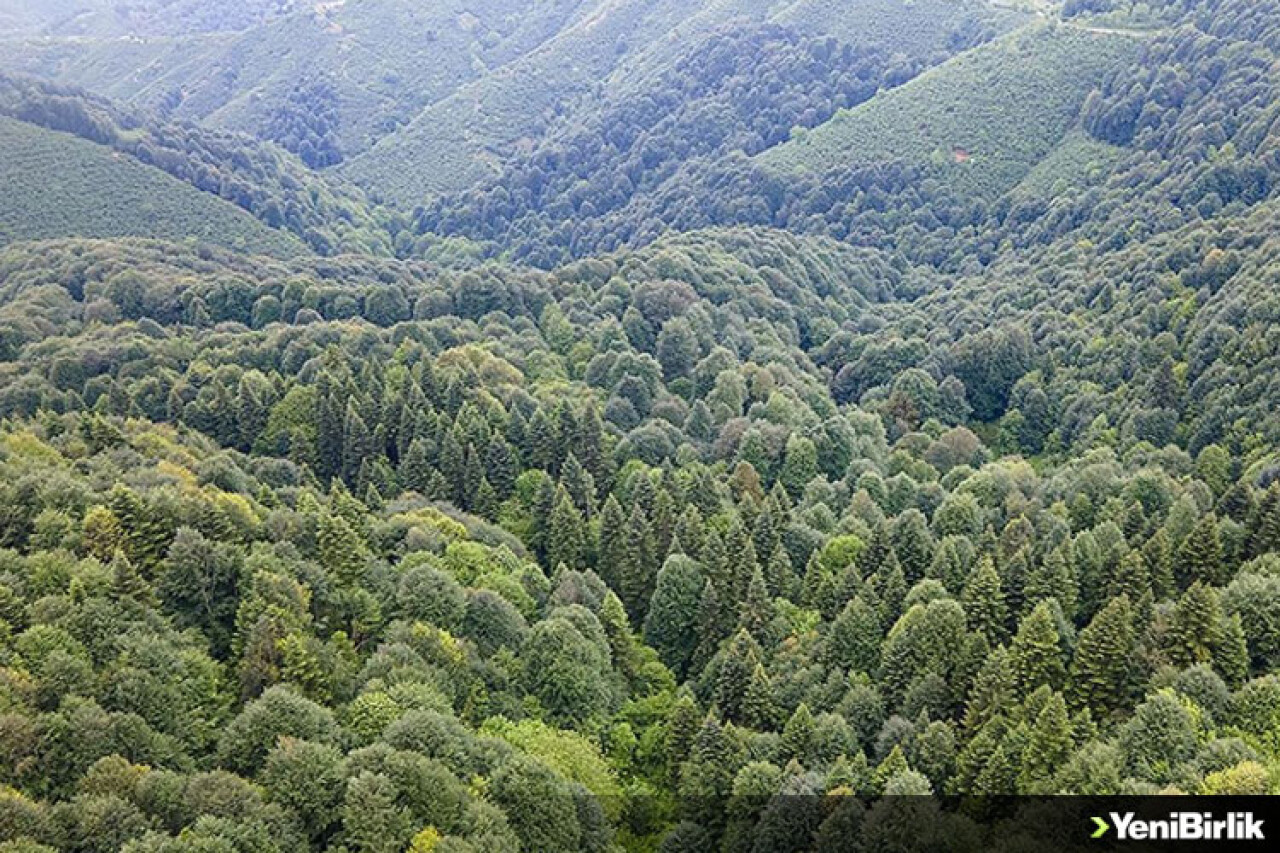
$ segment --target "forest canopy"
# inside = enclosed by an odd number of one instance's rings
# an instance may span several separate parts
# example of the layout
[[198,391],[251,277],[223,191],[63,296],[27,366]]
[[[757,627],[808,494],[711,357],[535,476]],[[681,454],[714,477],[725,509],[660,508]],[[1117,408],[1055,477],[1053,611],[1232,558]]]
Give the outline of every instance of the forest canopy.
[[[300,9],[278,2],[170,3],[87,3],[76,17],[37,17],[28,4],[0,1],[0,142],[10,178],[0,200],[0,853],[679,851],[982,849],[1031,850],[1044,839],[994,831],[988,814],[890,810],[908,796],[1280,794],[1280,159],[1276,123],[1280,6],[1270,0],[1071,1],[1023,11],[937,0],[856,2],[859,29],[823,2],[698,4],[686,27],[674,4],[554,2],[517,16],[505,0],[423,11],[389,0]],[[108,90],[108,69],[124,67],[155,85]],[[255,47],[283,33],[287,49],[268,70]],[[311,79],[307,70],[342,53],[346,75]],[[435,161],[418,148],[456,132]],[[191,54],[180,68],[157,56],[162,48]]]

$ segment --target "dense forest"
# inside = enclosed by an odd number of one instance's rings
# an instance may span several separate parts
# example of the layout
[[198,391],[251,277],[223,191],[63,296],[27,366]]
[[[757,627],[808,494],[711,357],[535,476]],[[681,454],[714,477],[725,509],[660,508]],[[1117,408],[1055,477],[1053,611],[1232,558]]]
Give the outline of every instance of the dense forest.
[[[45,17],[0,0],[8,73],[0,83],[0,434],[0,853],[676,851],[1039,850],[1045,841],[994,822],[1004,795],[1280,794],[1280,238],[1280,4],[1272,0],[1077,0],[1017,9],[916,0],[700,4],[685,27],[633,4],[481,2],[464,25],[440,13],[422,38],[441,58],[409,80],[391,40],[378,86],[400,82],[399,100],[353,105],[369,44],[355,48],[345,76],[219,77],[120,99],[91,77],[186,37],[194,68],[278,32],[342,34],[411,14],[391,0],[300,10],[278,2],[75,4]],[[412,150],[466,104],[485,127],[433,161],[404,159],[396,187],[369,180],[371,158]],[[193,93],[222,86],[253,107],[259,126],[194,113]],[[344,123],[418,106],[374,145]],[[519,112],[519,94],[559,68],[563,88]],[[480,112],[498,101],[516,118],[499,133]],[[652,43],[611,38],[623,23],[652,28]],[[443,174],[466,185],[399,199]],[[474,173],[449,166],[472,148],[487,152]],[[975,796],[959,813],[940,811],[938,796]],[[26,75],[57,50],[59,74]]]

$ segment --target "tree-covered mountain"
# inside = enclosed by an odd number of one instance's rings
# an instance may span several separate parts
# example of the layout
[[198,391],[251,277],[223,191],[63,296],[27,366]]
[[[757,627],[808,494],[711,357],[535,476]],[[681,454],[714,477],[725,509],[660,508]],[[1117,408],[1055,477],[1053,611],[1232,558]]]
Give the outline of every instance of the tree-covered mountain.
[[[416,4],[350,0],[308,8],[226,2],[219,26],[185,18],[186,4],[132,3],[126,38],[87,29],[107,3],[68,4],[86,29],[7,24],[5,64],[40,74],[0,80],[0,853],[226,851],[795,851],[1043,848],[1015,801],[977,799],[957,813],[906,795],[1280,794],[1280,90],[1280,4],[1274,0],[1071,0],[1016,8],[927,0],[653,3]],[[114,71],[170,75],[146,58],[186,53],[178,96],[154,104]],[[378,140],[344,134],[396,112]],[[437,25],[438,57],[411,59]]]

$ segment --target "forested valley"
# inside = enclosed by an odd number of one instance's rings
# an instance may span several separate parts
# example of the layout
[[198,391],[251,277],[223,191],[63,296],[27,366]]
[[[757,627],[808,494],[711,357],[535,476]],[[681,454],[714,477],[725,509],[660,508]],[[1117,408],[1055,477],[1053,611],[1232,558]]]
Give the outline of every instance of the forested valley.
[[[685,3],[350,0],[317,6],[273,0],[0,2],[0,853],[399,853],[1036,850],[1043,838],[991,830],[983,800],[1006,795],[1280,794],[1280,3],[1275,0],[1098,0],[992,5],[980,0],[891,0]],[[921,795],[975,797],[973,810],[949,814]]]

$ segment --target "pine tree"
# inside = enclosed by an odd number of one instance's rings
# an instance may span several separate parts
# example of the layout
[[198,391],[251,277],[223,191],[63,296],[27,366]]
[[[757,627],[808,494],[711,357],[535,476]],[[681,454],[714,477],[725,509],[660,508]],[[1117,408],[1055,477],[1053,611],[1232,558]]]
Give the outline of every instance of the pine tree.
[[892,553],[892,541],[887,526],[881,521],[875,527],[866,548],[858,559],[859,568],[863,576],[869,576],[880,571],[886,561]]
[[970,574],[961,597],[971,630],[979,631],[993,644],[1000,642],[1006,634],[1007,612],[1000,580],[993,561],[990,556],[983,556],[976,564]]
[[540,476],[534,491],[534,496],[530,510],[530,545],[542,564],[557,565],[548,561],[548,552],[550,545],[552,516],[558,503],[558,493],[554,481],[548,476]]
[[343,424],[341,475],[349,483],[354,483],[362,462],[373,453],[372,437],[366,423],[359,413],[355,400],[351,398],[347,404]]
[[1167,533],[1162,529],[1158,529],[1147,541],[1142,550],[1151,580],[1151,590],[1155,600],[1162,600],[1172,597],[1176,591],[1176,584],[1173,567],[1174,562],[1172,550]]
[[732,611],[729,604],[722,600],[714,583],[709,580],[704,584],[697,612],[698,644],[691,658],[689,670],[692,673],[700,672],[714,656],[723,640],[727,638],[732,629]]
[[709,827],[717,827],[723,820],[722,810],[719,805],[721,798],[730,791],[732,782],[731,754],[732,748],[724,728],[714,714],[709,712],[694,740],[689,758],[681,768],[681,779],[678,789],[680,801],[687,817]]
[[619,569],[619,591],[628,612],[636,622],[642,623],[656,583],[657,570],[651,529],[644,511],[637,502],[625,526],[622,560]]
[[731,598],[738,601],[745,595],[748,584],[758,568],[757,557],[752,541],[740,519],[735,518],[727,531],[724,542],[729,574],[726,587]]
[[651,518],[651,529],[653,537],[655,563],[660,564],[670,553],[674,536],[676,513],[674,500],[671,494],[666,488],[662,488],[657,493]]
[[486,477],[482,476],[471,509],[476,515],[491,521],[496,521],[498,516],[499,500],[497,493]]
[[547,533],[547,561],[549,565],[558,566],[562,564],[570,568],[582,568],[585,545],[585,533],[583,521],[571,498],[562,486],[556,490],[554,507],[549,518]]
[[1039,602],[1053,597],[1057,602],[1065,617],[1069,620],[1074,617],[1077,604],[1077,592],[1075,579],[1070,564],[1070,551],[1065,547],[1058,547],[1047,553],[1041,561],[1031,569],[1027,579],[1026,594],[1027,604],[1032,607]]
[[1136,644],[1136,635],[1131,604],[1127,597],[1122,596],[1107,603],[1080,634],[1068,679],[1069,697],[1076,708],[1087,709],[1104,716],[1127,706],[1133,687],[1133,660]]
[[663,748],[668,774],[673,783],[677,780],[680,767],[689,757],[694,743],[702,724],[703,718],[693,697],[686,692],[682,692],[676,699],[667,715],[666,722],[666,734]]
[[672,548],[678,543],[682,553],[692,556],[701,554],[706,538],[705,523],[701,513],[696,505],[691,503],[687,505],[685,511],[678,516],[674,527]]
[[1280,480],[1276,480],[1266,491],[1251,512],[1247,523],[1248,535],[1247,555],[1252,558],[1268,553],[1280,551]]
[[1182,595],[1172,613],[1169,634],[1170,647],[1168,651],[1170,659],[1176,666],[1183,667],[1210,661],[1223,617],[1216,591],[1197,580]]
[[757,566],[739,607],[738,626],[752,635],[761,645],[768,646],[772,644],[771,627],[773,615],[773,602],[761,569]]
[[556,440],[554,426],[540,407],[535,412],[528,425],[524,455],[530,467],[542,469],[555,476],[556,470]]
[[1071,755],[1074,749],[1071,725],[1065,701],[1061,695],[1054,692],[1036,717],[1028,733],[1026,745],[1023,751],[1018,780],[1018,794],[1046,795],[1056,793],[1053,781],[1059,769]]
[[1183,583],[1188,584],[1197,580],[1212,586],[1221,585],[1226,582],[1222,545],[1216,517],[1210,513],[1202,517],[1183,542],[1178,553],[1178,563]]
[[429,494],[429,487],[431,470],[428,459],[425,440],[416,438],[411,441],[401,459],[398,475],[401,486],[406,489],[425,495]]
[[88,554],[104,563],[110,562],[117,551],[123,548],[125,536],[121,523],[114,513],[107,506],[97,505],[92,507],[86,512],[82,522],[82,543]]
[[810,556],[805,568],[800,590],[799,603],[807,608],[819,608],[823,586],[829,573],[821,561],[817,552],[813,552]]
[[439,470],[448,486],[448,499],[456,506],[465,508],[466,484],[467,451],[459,430],[455,427],[448,430],[443,437],[440,444]]
[[147,606],[156,607],[157,600],[152,588],[132,564],[122,551],[118,549],[109,567],[112,574],[111,595],[117,600],[128,599]]
[[703,547],[700,553],[700,560],[709,579],[716,585],[717,591],[728,591],[732,589],[732,574],[729,562],[729,554],[724,540],[718,531],[713,527],[707,533]]
[[1242,622],[1238,612],[1220,620],[1213,652],[1213,668],[1222,675],[1225,681],[1234,688],[1239,688],[1249,676],[1250,658]]
[[560,482],[569,494],[584,519],[590,521],[596,512],[596,490],[594,478],[581,464],[574,453],[570,452],[562,465]]
[[1244,480],[1237,480],[1226,491],[1219,500],[1215,508],[1216,514],[1243,524],[1248,524],[1257,508],[1257,504],[1253,491]]
[[519,474],[519,465],[513,448],[502,436],[496,435],[490,439],[486,449],[484,463],[485,475],[499,500],[504,501],[514,493],[516,481]]
[[934,544],[924,516],[919,510],[912,508],[905,512],[896,519],[892,534],[892,547],[905,575],[907,583],[910,587],[925,577],[933,560]]
[[1025,614],[1027,606],[1026,597],[1027,580],[1030,573],[1030,557],[1027,549],[1019,549],[1002,561],[999,567],[1001,589],[1005,592],[1005,600],[1008,611],[1012,616],[1017,617]]
[[777,723],[779,713],[774,696],[772,684],[762,664],[757,664],[753,671],[742,700],[741,709],[742,720],[745,725],[755,730],[762,731],[773,730]]
[[755,669],[763,663],[759,645],[746,631],[740,630],[727,648],[720,664],[715,683],[714,700],[724,718],[731,722],[744,722],[743,703]]
[[1014,683],[1019,696],[1026,697],[1040,685],[1047,685],[1054,689],[1061,687],[1065,677],[1060,638],[1049,603],[1040,602],[1022,622],[1010,646],[1010,662]]
[[[880,600],[882,624],[891,625],[903,614],[903,606],[908,590],[905,576],[895,554],[890,551],[873,579],[869,579]],[[856,593],[856,586],[850,586],[849,580],[857,581],[857,566],[849,566],[842,574],[840,592],[842,601]]]
[[791,599],[795,597],[797,582],[787,551],[779,544],[774,550],[768,562],[765,578],[771,596]]
[[610,588],[620,589],[622,567],[626,559],[625,540],[627,519],[616,497],[611,493],[607,497],[599,515],[599,527],[596,570],[598,574]]
[[367,562],[364,545],[345,518],[340,515],[326,513],[321,517],[318,535],[319,562],[341,585],[358,586],[363,579]]
[[1151,590],[1151,582],[1146,562],[1140,551],[1129,551],[1119,561],[1116,572],[1107,585],[1107,596],[1113,598],[1122,595],[1128,596],[1131,602],[1137,602]]
[[873,673],[877,665],[884,633],[877,612],[860,597],[856,597],[849,601],[837,619],[831,623],[825,638],[823,657],[827,665],[854,672]]
[[876,768],[873,775],[873,784],[877,792],[883,792],[886,783],[893,778],[910,771],[910,767],[900,744],[895,744],[883,761]]
[[578,420],[578,427],[572,446],[581,464],[597,483],[602,482],[608,473],[605,463],[603,444],[604,427],[597,408],[593,405],[587,407]]
[[972,547],[968,540],[953,536],[944,538],[936,549],[933,559],[927,572],[927,577],[941,581],[949,592],[957,595],[961,592],[969,570],[968,563],[961,548],[961,543],[971,551]]
[[484,469],[474,444],[468,443],[466,447],[462,487],[459,497],[461,501],[460,506],[471,511],[475,511],[475,505],[481,482],[484,478]]
[[802,763],[807,762],[814,735],[814,720],[807,703],[801,702],[788,720],[783,729],[779,744],[779,751],[782,757]]
[[1127,540],[1132,543],[1136,543],[1143,538],[1148,527],[1148,520],[1142,504],[1138,501],[1132,501],[1127,508],[1123,521],[1122,528]]
[[968,697],[963,722],[968,731],[977,731],[1010,711],[1014,703],[1016,684],[1011,657],[1007,649],[1002,646],[996,648],[983,663],[973,680]]
[[776,518],[773,512],[773,501],[766,500],[762,511],[756,519],[752,534],[753,547],[757,555],[766,556],[771,555],[778,546],[781,540],[781,532],[780,520]]

